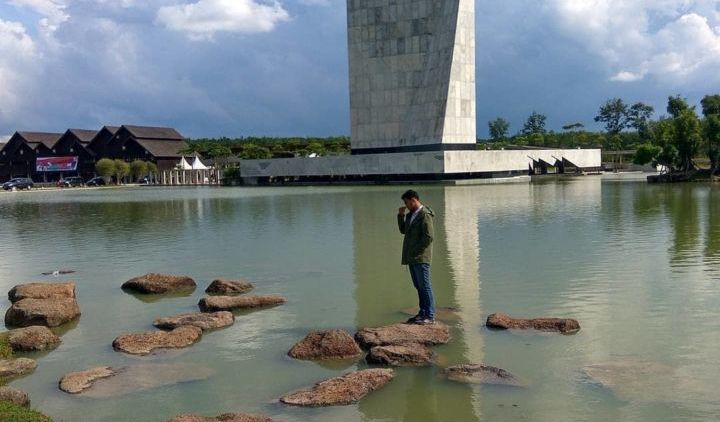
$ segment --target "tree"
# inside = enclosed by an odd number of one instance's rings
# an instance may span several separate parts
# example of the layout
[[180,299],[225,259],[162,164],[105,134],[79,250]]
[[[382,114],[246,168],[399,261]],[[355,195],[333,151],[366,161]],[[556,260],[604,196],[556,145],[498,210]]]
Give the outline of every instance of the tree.
[[707,146],[708,158],[710,159],[711,167],[711,174],[714,175],[720,166],[720,114],[709,114],[703,123],[703,130]]
[[112,162],[114,162],[114,173],[116,177],[116,182],[118,185],[121,184],[122,179],[130,173],[130,165],[123,160],[117,159]]
[[607,101],[600,108],[598,114],[594,119],[594,121],[604,123],[606,132],[612,136],[616,135],[623,131],[627,126],[628,122],[628,107],[621,98],[614,98]]
[[265,147],[252,143],[247,143],[249,144],[244,145],[242,150],[239,155],[241,159],[268,159],[272,157],[272,155],[269,149]]
[[703,115],[707,117],[713,115],[720,115],[720,95],[706,95],[701,101],[703,111]]
[[488,122],[489,132],[490,136],[493,141],[498,142],[506,139],[509,133],[510,123],[502,117],[500,117]]
[[636,165],[644,165],[656,161],[662,152],[662,148],[658,146],[652,144],[646,143],[647,144],[642,144],[637,147],[633,161]]
[[627,127],[635,128],[642,139],[647,139],[648,135],[648,124],[654,112],[654,108],[652,106],[639,102],[632,105],[628,110],[626,115]]
[[535,111],[527,118],[522,131],[522,134],[526,135],[535,134],[545,134],[546,130],[545,127],[547,118],[546,116]]
[[148,173],[148,163],[144,161],[140,160],[135,160],[129,164],[130,169],[130,174],[134,180],[138,180],[142,177],[146,176]]
[[686,172],[695,169],[694,160],[702,140],[701,123],[694,110],[689,107],[679,112],[681,113],[673,119],[673,144],[677,150],[678,154],[678,165],[681,170]]
[[681,115],[683,111],[689,110],[693,110],[695,107],[691,108],[687,102],[687,100],[679,95],[668,97],[668,102],[667,111],[673,118],[677,118]]
[[106,158],[102,158],[96,162],[95,168],[97,173],[102,177],[107,180],[115,174],[115,164],[113,160]]
[[158,168],[156,164],[152,162],[149,161],[145,164],[147,164],[147,173],[154,182],[157,178],[158,172]]

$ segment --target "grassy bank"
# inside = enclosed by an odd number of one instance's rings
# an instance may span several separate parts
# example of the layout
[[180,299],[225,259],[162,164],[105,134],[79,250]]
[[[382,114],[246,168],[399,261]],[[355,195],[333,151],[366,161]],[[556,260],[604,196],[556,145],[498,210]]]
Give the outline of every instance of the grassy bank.
[[9,402],[0,402],[0,421],[7,422],[52,422],[52,419],[36,411],[26,408],[18,406]]

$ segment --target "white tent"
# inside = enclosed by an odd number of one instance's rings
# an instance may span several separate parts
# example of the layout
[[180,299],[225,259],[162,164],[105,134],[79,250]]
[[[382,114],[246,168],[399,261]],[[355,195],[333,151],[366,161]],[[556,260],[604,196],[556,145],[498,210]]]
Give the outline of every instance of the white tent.
[[195,156],[191,167],[194,170],[205,170],[209,169],[208,167],[201,162],[198,156]]
[[189,164],[185,158],[186,157],[182,157],[180,162],[177,166],[178,169],[183,170],[190,170],[194,168]]

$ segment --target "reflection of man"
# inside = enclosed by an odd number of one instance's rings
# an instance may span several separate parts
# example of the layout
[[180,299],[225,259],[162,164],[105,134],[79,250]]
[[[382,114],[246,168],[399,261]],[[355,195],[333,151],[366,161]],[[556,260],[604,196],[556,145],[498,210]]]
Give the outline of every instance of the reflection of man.
[[420,310],[417,315],[409,319],[406,323],[426,325],[435,323],[435,309],[430,274],[430,265],[432,257],[432,245],[434,234],[433,218],[434,214],[432,210],[421,203],[417,192],[408,189],[401,197],[405,205],[399,209],[397,218],[400,232],[404,235],[402,254],[402,265],[407,265],[414,285],[418,293]]

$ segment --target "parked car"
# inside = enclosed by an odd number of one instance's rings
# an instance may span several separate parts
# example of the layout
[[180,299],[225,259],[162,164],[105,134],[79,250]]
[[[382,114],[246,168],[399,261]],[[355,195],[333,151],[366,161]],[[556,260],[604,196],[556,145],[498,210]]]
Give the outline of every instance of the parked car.
[[105,179],[102,177],[95,177],[86,182],[86,186],[105,186],[106,184]]
[[80,177],[75,176],[73,177],[68,177],[64,178],[59,181],[58,182],[58,186],[61,187],[80,187],[84,185],[84,180]]
[[32,180],[28,178],[13,178],[7,182],[2,185],[3,190],[14,190],[31,189],[35,186]]

